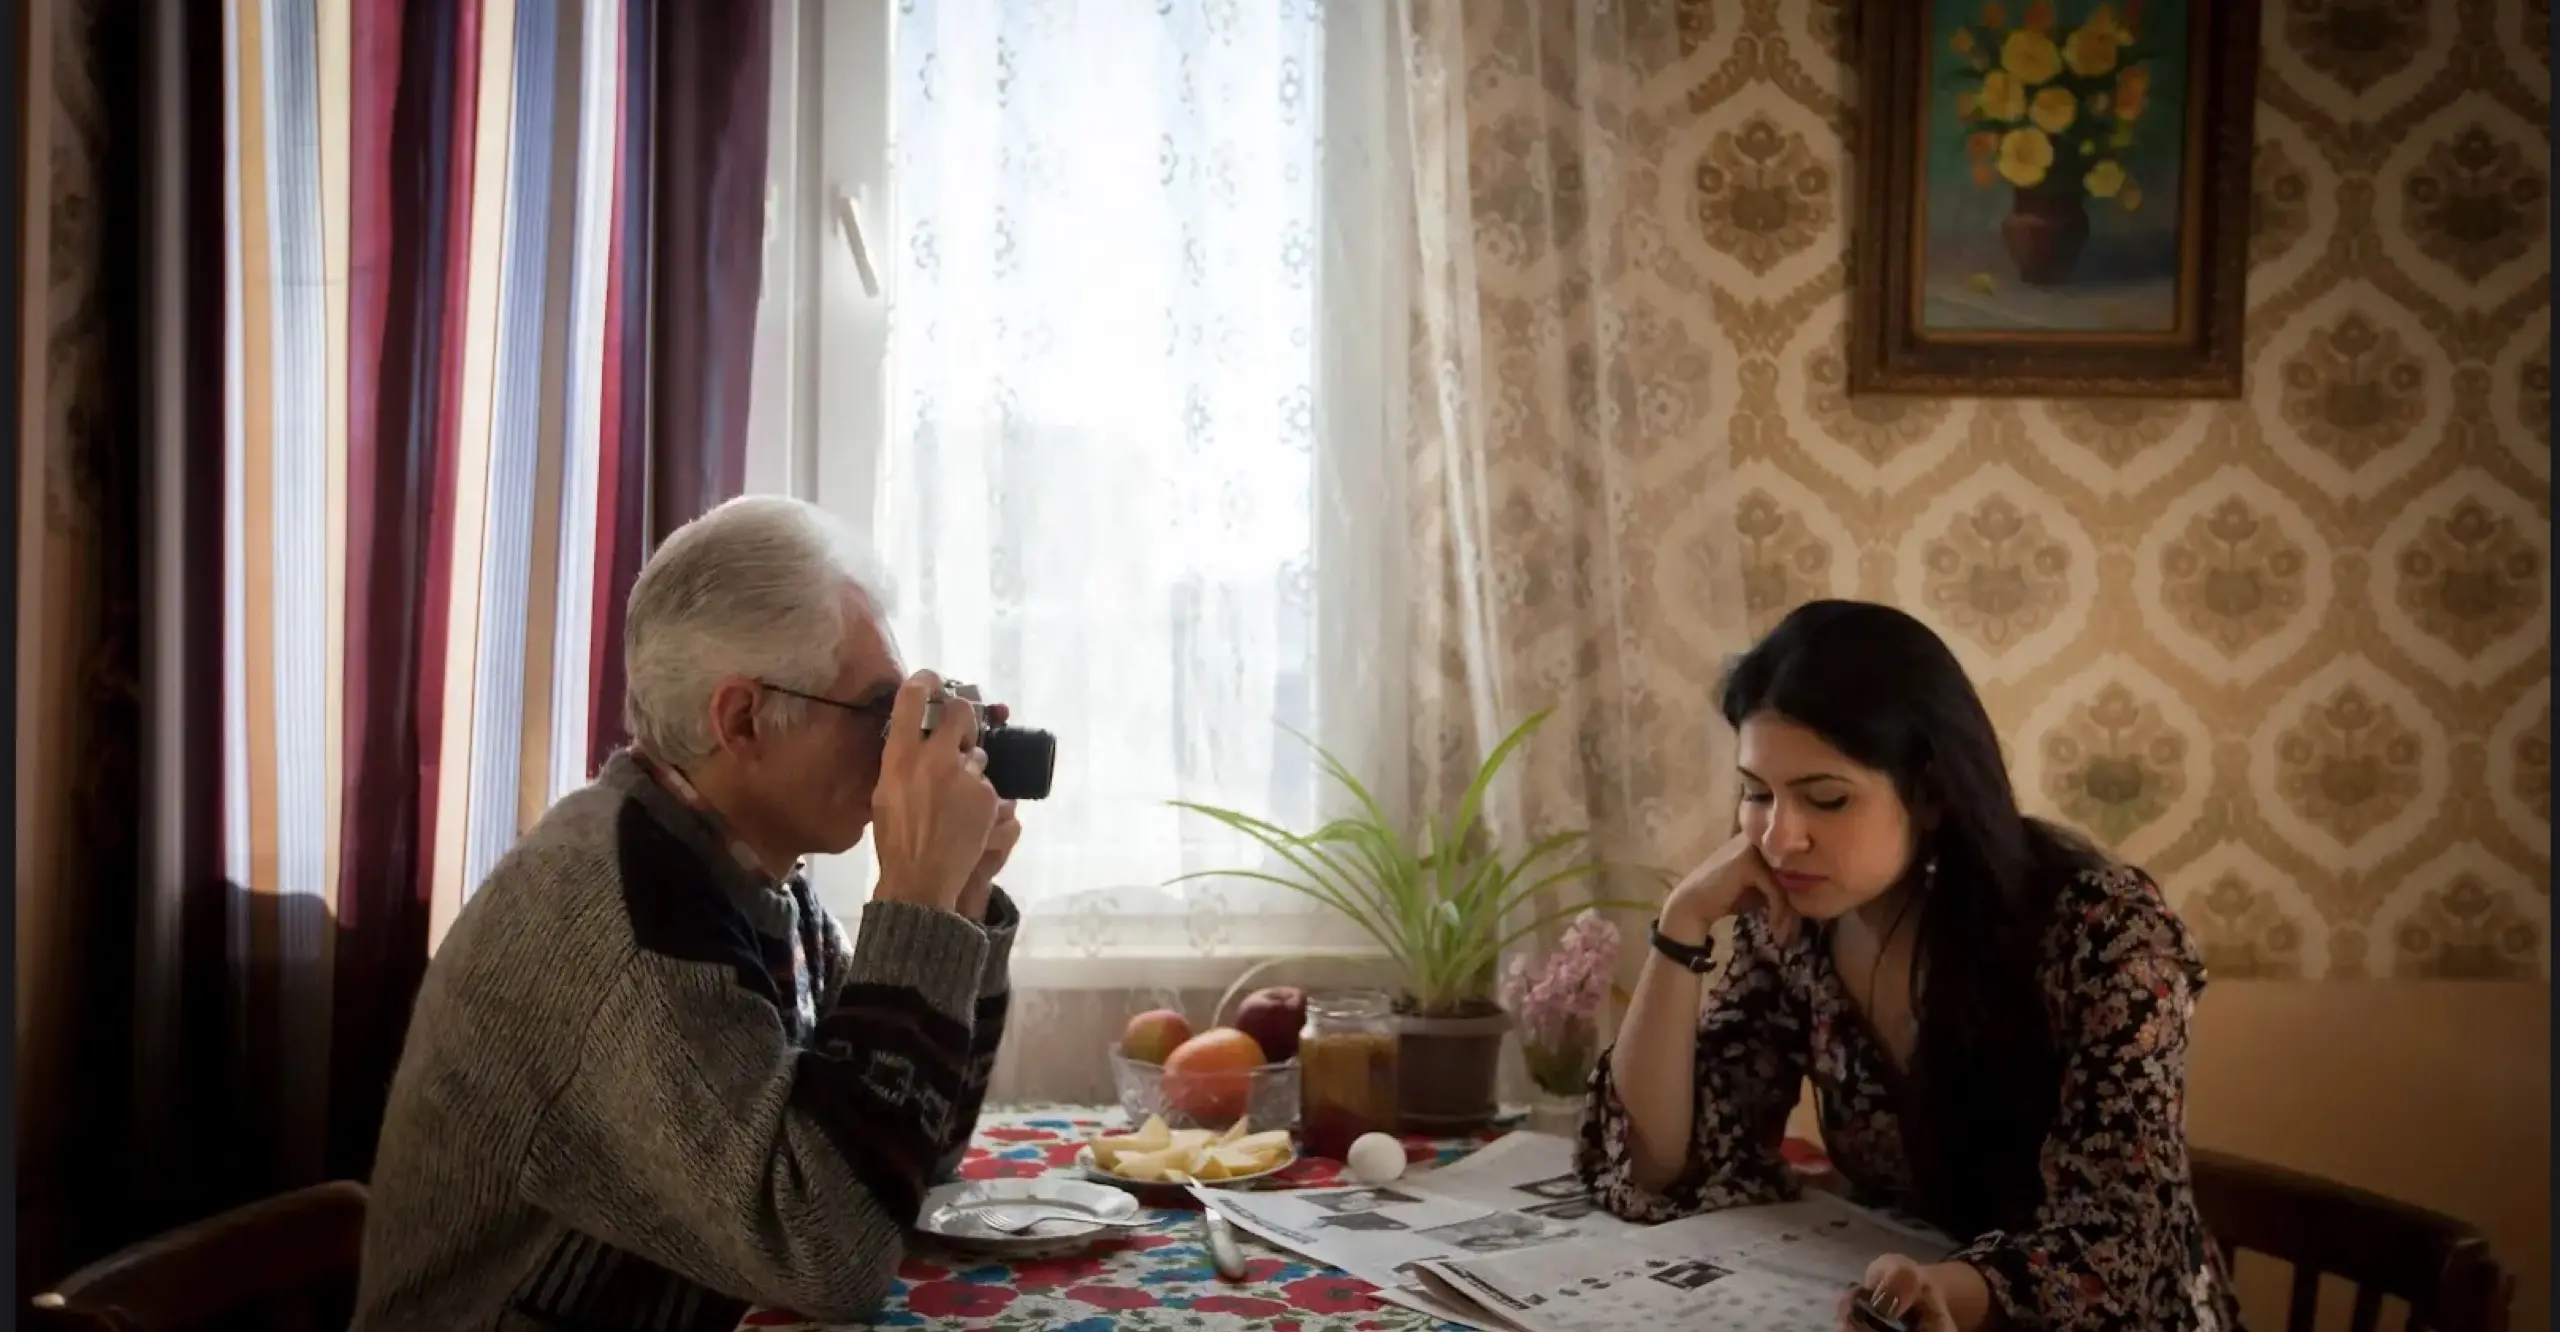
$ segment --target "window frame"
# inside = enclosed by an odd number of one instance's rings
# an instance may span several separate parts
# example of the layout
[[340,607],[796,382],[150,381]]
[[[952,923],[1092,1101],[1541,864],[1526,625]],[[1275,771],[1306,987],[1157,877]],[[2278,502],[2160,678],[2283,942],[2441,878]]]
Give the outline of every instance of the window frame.
[[[764,291],[789,295],[759,306],[757,365],[788,364],[787,383],[760,375],[751,396],[747,488],[807,498],[867,531],[873,520],[888,419],[890,307],[896,268],[885,249],[896,202],[890,135],[895,0],[779,0],[774,9]],[[1386,132],[1345,153],[1328,123],[1324,213],[1319,226],[1323,344],[1316,366],[1318,428],[1316,557],[1365,570],[1376,595],[1352,613],[1319,614],[1311,670],[1333,691],[1357,690],[1377,701],[1369,736],[1347,749],[1324,737],[1398,817],[1407,767],[1406,557],[1399,524],[1353,519],[1343,496],[1363,496],[1376,513],[1403,513],[1406,471],[1390,442],[1405,438],[1405,338],[1412,280],[1398,241],[1414,207],[1403,141]],[[1124,988],[1134,963],[1158,984],[1220,986],[1249,963],[1293,956],[1385,956],[1364,940],[1357,946],[1261,944],[1213,954],[1143,945],[1090,956],[1017,955],[1017,981],[1070,988]],[[1379,64],[1397,50],[1393,7],[1339,0],[1328,16],[1320,98],[1329,122],[1338,114],[1388,126],[1397,88]],[[822,901],[852,926],[872,886],[871,856],[859,845],[848,855],[813,858],[808,874]],[[877,290],[867,289],[855,244],[863,244]],[[844,204],[863,233],[857,243]]]

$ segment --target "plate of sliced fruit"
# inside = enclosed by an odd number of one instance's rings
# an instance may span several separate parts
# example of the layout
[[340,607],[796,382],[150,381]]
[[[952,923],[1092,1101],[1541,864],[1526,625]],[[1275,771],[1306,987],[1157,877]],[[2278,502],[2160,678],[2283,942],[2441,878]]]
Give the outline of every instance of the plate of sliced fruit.
[[1277,1174],[1298,1159],[1287,1128],[1254,1131],[1247,1119],[1240,1118],[1223,1131],[1204,1128],[1171,1128],[1161,1116],[1150,1116],[1135,1132],[1098,1137],[1087,1142],[1076,1157],[1078,1167],[1090,1180],[1147,1190],[1169,1186],[1177,1192],[1192,1183],[1218,1187],[1246,1184]]

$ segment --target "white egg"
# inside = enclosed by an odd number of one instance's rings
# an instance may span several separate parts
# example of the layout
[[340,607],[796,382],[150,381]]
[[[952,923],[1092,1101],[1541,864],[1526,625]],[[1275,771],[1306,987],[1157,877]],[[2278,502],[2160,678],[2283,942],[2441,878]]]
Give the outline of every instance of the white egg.
[[1406,1160],[1404,1148],[1397,1138],[1381,1132],[1370,1132],[1355,1139],[1346,1155],[1346,1166],[1352,1177],[1364,1185],[1382,1185],[1395,1181],[1405,1172]]

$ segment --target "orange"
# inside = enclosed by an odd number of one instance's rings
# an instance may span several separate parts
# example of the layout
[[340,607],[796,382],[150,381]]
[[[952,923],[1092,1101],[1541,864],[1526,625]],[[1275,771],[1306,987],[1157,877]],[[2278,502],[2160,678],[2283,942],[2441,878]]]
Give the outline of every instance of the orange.
[[1164,1062],[1163,1088],[1168,1107],[1203,1126],[1232,1125],[1248,1108],[1253,1072],[1267,1062],[1264,1051],[1250,1035],[1230,1027],[1219,1027],[1197,1034],[1174,1049]]

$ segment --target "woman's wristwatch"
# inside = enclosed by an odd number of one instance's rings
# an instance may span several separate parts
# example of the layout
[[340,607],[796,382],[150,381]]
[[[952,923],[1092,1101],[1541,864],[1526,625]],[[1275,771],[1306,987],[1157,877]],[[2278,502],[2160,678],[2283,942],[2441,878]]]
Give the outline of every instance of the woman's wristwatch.
[[1711,970],[1714,962],[1714,938],[1710,933],[1704,942],[1694,946],[1671,939],[1662,934],[1658,916],[1649,927],[1650,943],[1655,950],[1693,973],[1702,975]]

